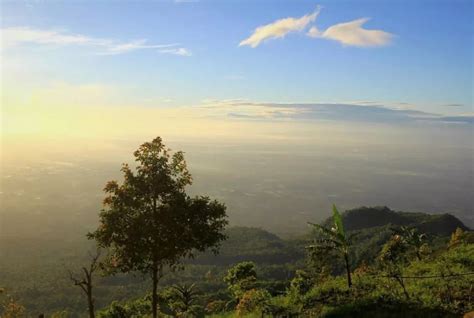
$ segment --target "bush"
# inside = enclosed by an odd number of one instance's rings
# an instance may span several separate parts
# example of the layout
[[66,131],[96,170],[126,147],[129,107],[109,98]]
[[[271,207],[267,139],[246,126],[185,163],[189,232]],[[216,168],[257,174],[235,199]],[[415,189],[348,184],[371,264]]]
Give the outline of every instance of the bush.
[[205,310],[206,314],[215,314],[222,313],[226,311],[226,306],[227,302],[222,300],[215,300],[210,302],[206,305],[206,306]]
[[254,312],[260,312],[264,311],[268,306],[270,298],[271,300],[271,295],[266,290],[260,289],[252,289],[245,292],[241,298],[237,306],[237,311],[238,315],[242,315]]
[[151,305],[149,300],[143,298],[134,301],[130,301],[122,304],[116,301],[112,302],[110,306],[98,312],[97,317],[100,318],[132,318],[147,317],[151,317]]

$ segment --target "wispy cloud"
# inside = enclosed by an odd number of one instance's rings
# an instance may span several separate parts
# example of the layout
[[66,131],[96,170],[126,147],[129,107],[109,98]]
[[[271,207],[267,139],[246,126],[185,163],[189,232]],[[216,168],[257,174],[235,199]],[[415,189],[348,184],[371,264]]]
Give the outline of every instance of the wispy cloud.
[[177,43],[157,45],[150,45],[146,44],[148,40],[142,39],[143,40],[138,40],[126,43],[119,44],[108,46],[104,52],[98,54],[105,55],[113,55],[126,53],[137,50],[150,49],[160,49],[174,47],[180,44]]
[[28,27],[10,27],[1,29],[2,39],[2,48],[8,48],[15,47],[27,43],[31,43],[45,45],[89,45],[102,46],[111,45],[111,42],[106,40],[93,38],[77,34],[73,34],[57,31],[33,29]]
[[233,118],[261,120],[300,120],[309,121],[307,120],[374,122],[397,123],[422,122],[442,122],[470,124],[474,123],[474,116],[470,114],[459,116],[448,116],[409,109],[399,109],[383,105],[383,103],[371,104],[323,103],[270,103],[254,102],[236,99],[238,100],[207,100],[202,102],[201,107],[210,110],[214,114],[225,117]]
[[306,29],[309,24],[315,21],[320,11],[319,5],[313,13],[305,15],[299,18],[290,17],[278,20],[269,24],[258,27],[255,29],[251,36],[244,40],[239,43],[239,46],[249,46],[255,48],[264,41],[271,39],[284,38],[288,33],[295,32],[300,32]]
[[303,32],[313,23],[306,35],[312,38],[316,38],[337,41],[345,46],[370,47],[384,46],[390,43],[394,35],[382,30],[371,30],[363,28],[364,25],[370,18],[362,18],[347,22],[337,24],[330,26],[325,31],[320,31],[314,23],[319,15],[321,8],[319,5],[316,10],[312,13],[299,18],[290,18],[281,19],[269,24],[261,26],[256,28],[250,37],[240,42],[238,46],[249,46],[253,48],[257,47],[263,42],[271,39],[284,38],[288,33],[295,32]]
[[450,107],[461,107],[465,106],[462,104],[456,103],[453,103],[449,104],[445,104],[441,106]]
[[322,38],[336,41],[346,46],[369,47],[384,46],[390,43],[393,37],[393,35],[387,32],[380,30],[372,30],[364,29],[363,25],[370,19],[366,18],[361,18],[356,20],[338,24],[331,26],[324,31],[319,31],[316,26],[311,27],[307,35],[314,38]]
[[165,54],[169,54],[181,56],[185,56],[187,57],[192,56],[192,54],[188,49],[180,47],[181,48],[175,48],[163,49],[159,50],[159,52]]
[[[27,27],[8,27],[0,30],[2,37],[2,50],[29,44],[57,46],[86,46],[95,48],[97,50],[96,54],[103,55],[114,55],[128,53],[134,51],[148,49],[158,49],[173,48],[173,50],[183,52],[189,52],[184,48],[175,48],[179,43],[163,44],[149,44],[147,39],[141,39],[125,42],[109,39],[92,37],[80,34],[71,33],[64,31],[35,29]],[[177,54],[181,56],[186,54]]]

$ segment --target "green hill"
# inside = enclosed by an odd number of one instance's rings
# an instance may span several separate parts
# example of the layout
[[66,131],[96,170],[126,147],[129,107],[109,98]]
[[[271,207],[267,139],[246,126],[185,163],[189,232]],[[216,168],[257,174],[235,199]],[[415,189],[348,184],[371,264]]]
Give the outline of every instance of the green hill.
[[[181,282],[196,283],[201,293],[196,301],[204,311],[196,317],[204,317],[205,313],[214,318],[247,317],[451,317],[457,317],[474,309],[470,291],[474,282],[474,251],[472,243],[472,232],[457,233],[457,243],[448,247],[448,242],[454,240],[450,236],[457,228],[468,229],[461,221],[449,214],[433,215],[422,213],[396,212],[386,207],[362,207],[344,212],[343,221],[350,235],[349,261],[353,279],[353,286],[349,288],[346,281],[345,268],[340,255],[329,248],[311,259],[305,257],[305,248],[312,238],[318,238],[316,233],[304,233],[299,240],[286,240],[260,228],[232,227],[227,230],[228,240],[224,242],[219,255],[203,254],[187,266],[189,275],[181,276],[184,272],[164,281],[162,286]],[[381,261],[379,254],[399,226],[413,226],[428,234],[425,241],[427,248],[421,258],[416,258],[410,249],[392,250],[404,254],[403,258],[390,260],[388,264]],[[256,277],[252,284],[237,301],[222,279],[229,268],[241,261],[255,261]],[[140,317],[149,312],[149,302],[144,298],[110,306],[98,316],[104,318],[118,317],[115,313],[129,311],[124,317],[133,317],[133,311],[141,308],[146,310],[135,314]]]
[[[397,212],[387,207],[360,207],[343,212],[343,222],[345,227],[354,237],[353,244],[356,248],[354,262],[358,263],[363,260],[370,260],[392,234],[394,228],[401,226],[415,226],[420,232],[439,237],[447,237],[459,227],[464,230],[469,230],[460,220],[449,214],[434,215],[425,213]],[[218,255],[206,253],[196,258],[192,263],[203,265],[228,265],[243,261],[252,261],[258,264],[277,264],[294,263],[303,259],[305,254],[304,246],[308,244],[310,238],[305,232],[298,240],[285,240],[272,233],[260,228],[244,227],[232,227],[227,230],[228,239],[223,242]],[[322,223],[328,227],[332,224],[330,218]]]
[[[432,235],[445,236],[449,235],[459,227],[464,230],[469,230],[461,221],[451,214],[435,214],[404,212],[396,212],[387,207],[359,207],[359,208],[348,210],[342,214],[344,227],[348,231],[355,231],[368,229],[387,225],[416,227],[422,232]],[[328,226],[331,224],[331,220],[329,219],[322,223]]]
[[[308,231],[301,234],[299,239],[284,239],[263,229],[247,227],[231,227],[226,230],[228,238],[222,245],[218,256],[211,253],[201,254],[186,264],[185,271],[167,272],[160,283],[160,289],[175,284],[189,284],[196,283],[201,293],[202,305],[211,300],[230,300],[227,289],[223,281],[223,277],[228,269],[235,264],[244,261],[252,261],[256,263],[259,280],[259,287],[264,288],[274,295],[284,295],[290,286],[290,282],[297,270],[304,269],[307,261],[305,246],[309,245],[313,236],[308,225]],[[40,249],[41,242],[25,242],[13,249],[5,250],[6,261],[0,262],[0,280],[3,287],[27,308],[27,312],[33,316],[42,313],[50,314],[66,308],[71,312],[70,317],[77,317],[84,311],[84,298],[79,289],[71,284],[65,267],[76,269],[87,261],[88,241],[82,245],[78,242],[58,241],[56,245],[48,245]],[[429,233],[429,245],[435,251],[443,251],[451,234],[457,228],[468,229],[461,221],[449,214],[433,215],[422,213],[396,212],[386,207],[362,207],[343,212],[343,222],[351,237],[351,268],[358,268],[363,262],[370,265],[374,263],[382,247],[392,235],[394,228],[402,225],[415,226],[422,232]],[[103,308],[114,300],[123,301],[143,296],[148,291],[149,283],[144,276],[122,275],[96,278],[97,289],[96,294],[97,308]],[[331,259],[331,274],[340,275],[344,273],[343,263],[336,257]],[[336,278],[341,280],[340,285],[344,286],[343,276]],[[439,252],[435,252],[432,257],[434,262]],[[42,262],[38,264],[37,258],[42,256]],[[29,252],[20,254],[20,250]],[[325,225],[330,226],[327,220]]]
[[214,255],[210,253],[203,254],[196,259],[193,263],[211,265],[228,265],[243,261],[251,261],[261,264],[282,264],[295,261],[304,257],[304,245],[300,246],[297,241],[286,241],[274,234],[259,228],[245,227],[232,227],[227,230],[228,239],[223,242],[218,255]]

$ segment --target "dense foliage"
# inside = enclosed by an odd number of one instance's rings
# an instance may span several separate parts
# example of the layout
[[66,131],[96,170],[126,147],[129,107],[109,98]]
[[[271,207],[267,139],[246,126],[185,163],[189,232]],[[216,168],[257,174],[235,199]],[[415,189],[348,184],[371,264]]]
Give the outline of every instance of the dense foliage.
[[[364,317],[368,315],[380,317],[418,316],[443,317],[457,316],[473,310],[474,262],[474,233],[460,229],[453,229],[451,236],[435,235],[426,235],[412,227],[397,227],[392,224],[347,232],[351,239],[350,249],[353,286],[348,287],[342,258],[330,251],[318,253],[307,250],[307,256],[303,259],[304,246],[313,244],[314,236],[299,240],[284,240],[263,230],[247,228],[231,228],[225,233],[230,237],[223,245],[222,256],[198,255],[196,260],[187,263],[185,271],[169,272],[164,276],[159,294],[159,308],[163,315],[176,316],[202,316],[229,317],[239,315],[252,317],[300,314],[327,317]],[[30,288],[20,293],[9,287],[0,295],[4,317],[22,317],[23,313],[36,314],[42,312],[55,317],[83,317],[87,312],[86,300],[71,286],[66,272],[48,272],[49,277],[65,276],[63,284],[60,278],[49,294],[37,294]],[[145,317],[151,314],[151,296],[148,292],[148,279],[121,274],[114,277],[98,277],[96,283],[97,317]],[[272,263],[273,254],[294,255],[293,259],[285,263]],[[233,253],[246,255],[248,261],[229,264],[228,260]],[[8,311],[20,313],[16,316],[6,316]],[[252,241],[256,247],[252,251]]]
[[[228,285],[228,295],[208,295],[200,300],[205,309],[205,314],[221,317],[241,316],[258,317],[263,315],[274,316],[289,316],[293,314],[320,317],[415,317],[419,316],[442,317],[457,317],[461,314],[473,310],[474,306],[473,292],[474,284],[474,234],[457,230],[450,240],[446,240],[445,245],[425,254],[419,260],[403,236],[395,234],[379,249],[379,257],[371,262],[364,262],[353,271],[353,284],[349,288],[344,275],[334,275],[323,271],[317,272],[310,257],[307,265],[302,269],[298,270],[283,293],[272,292],[265,280],[257,278],[258,269],[253,262],[243,262],[230,267],[224,279]],[[122,304],[123,308],[140,308],[139,303],[144,300]],[[103,314],[103,318],[116,316]],[[114,303],[108,310],[118,306]]]

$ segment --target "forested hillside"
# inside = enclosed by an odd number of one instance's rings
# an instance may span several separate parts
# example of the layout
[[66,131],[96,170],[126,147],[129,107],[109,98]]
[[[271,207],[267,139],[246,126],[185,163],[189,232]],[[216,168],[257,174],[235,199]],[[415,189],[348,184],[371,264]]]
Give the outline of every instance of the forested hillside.
[[[309,315],[333,317],[366,317],[363,313],[383,311],[387,317],[397,317],[402,312],[408,316],[430,311],[432,316],[444,317],[457,315],[473,309],[472,291],[474,280],[472,275],[458,276],[474,272],[474,252],[473,235],[456,217],[418,213],[394,212],[385,207],[362,207],[342,213],[343,224],[351,241],[349,249],[353,286],[348,289],[345,278],[343,260],[335,250],[310,251],[307,247],[318,243],[319,232],[311,227],[298,238],[284,239],[258,228],[231,227],[226,230],[227,239],[223,243],[218,254],[204,253],[184,264],[184,269],[165,273],[160,284],[160,307],[163,313],[175,315],[184,310],[175,288],[192,288],[192,311],[187,316],[244,314],[253,315],[284,316],[305,312]],[[71,250],[68,261],[63,257],[50,255],[48,265],[27,264],[30,271],[38,270],[42,277],[22,269],[8,268],[2,263],[1,279],[4,290],[2,297],[3,310],[12,310],[10,299],[33,318],[42,313],[54,317],[82,317],[87,315],[86,299],[68,277],[68,269],[76,271],[88,263],[87,247],[82,247],[82,257],[75,257]],[[105,276],[97,274],[94,282],[96,305],[99,317],[139,317],[149,315],[150,305],[148,295],[149,278],[140,274]],[[434,223],[420,245],[421,259],[417,258],[410,248],[403,249],[403,256],[387,268],[381,261],[382,250],[393,244],[393,238],[405,225],[421,234],[429,222]],[[244,281],[225,282],[225,278],[231,268],[242,268],[242,263],[250,266],[252,274]],[[434,277],[421,279],[409,278],[404,281],[409,297],[405,296],[397,279],[398,275],[402,277]],[[329,219],[321,224],[330,228],[334,219]]]
[[[375,227],[388,225],[416,227],[419,230],[427,234],[444,235],[448,235],[453,232],[456,228],[460,228],[464,230],[468,229],[461,221],[452,215],[448,214],[434,214],[418,213],[398,212],[394,211],[387,207],[362,207],[346,211],[343,215],[343,222],[345,229],[349,231],[366,229]],[[332,223],[330,218],[323,223],[326,225]]]

